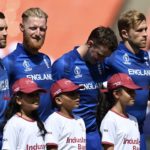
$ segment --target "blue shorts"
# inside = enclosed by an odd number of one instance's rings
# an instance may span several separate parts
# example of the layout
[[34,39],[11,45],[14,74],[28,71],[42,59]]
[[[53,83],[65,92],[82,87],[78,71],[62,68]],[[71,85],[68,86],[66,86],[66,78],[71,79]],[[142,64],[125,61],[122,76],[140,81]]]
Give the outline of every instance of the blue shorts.
[[86,150],[102,150],[101,139],[100,135],[98,131],[99,130],[92,132],[88,132],[86,135]]

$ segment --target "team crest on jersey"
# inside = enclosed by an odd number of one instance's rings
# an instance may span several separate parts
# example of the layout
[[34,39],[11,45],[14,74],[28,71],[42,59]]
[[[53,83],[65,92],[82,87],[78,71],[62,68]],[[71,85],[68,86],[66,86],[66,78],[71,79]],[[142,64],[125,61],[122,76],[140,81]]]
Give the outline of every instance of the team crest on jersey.
[[31,66],[30,65],[29,60],[24,60],[23,63],[24,71],[27,72],[32,70]]
[[75,74],[75,78],[81,78],[82,77],[81,70],[78,66],[75,66],[74,73]]
[[123,56],[123,63],[129,65],[131,64],[129,57],[127,53],[126,52]]

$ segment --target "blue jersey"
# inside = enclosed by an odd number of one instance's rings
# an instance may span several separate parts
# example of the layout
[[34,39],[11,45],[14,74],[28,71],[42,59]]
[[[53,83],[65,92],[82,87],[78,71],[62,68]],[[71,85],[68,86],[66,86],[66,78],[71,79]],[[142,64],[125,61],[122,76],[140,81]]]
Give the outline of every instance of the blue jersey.
[[148,54],[146,51],[141,50],[140,49],[138,54],[134,54],[128,50],[125,46],[123,42],[120,42],[120,43],[116,51],[109,57],[105,59],[105,64],[109,75],[120,72],[127,73],[133,80],[136,84],[143,87],[143,89],[141,90],[136,90],[135,104],[133,106],[127,107],[127,112],[136,117],[138,121],[141,130],[141,128],[142,128],[146,113],[147,102],[149,97],[150,76],[150,64]]
[[41,118],[43,121],[53,112],[50,94],[49,91],[50,87],[53,82],[51,72],[51,62],[48,56],[42,53],[39,53],[35,55],[31,55],[25,51],[25,50],[22,44],[18,44],[16,50],[14,51],[3,59],[3,62],[6,67],[7,71],[8,71],[10,87],[11,87],[14,82],[20,78],[25,77],[30,78],[36,82],[40,87],[47,89],[48,92],[41,95],[39,110],[39,114]]
[[0,58],[0,123],[3,122],[4,117],[4,113],[6,109],[7,105],[9,101],[8,101],[10,97],[9,96],[9,89],[8,76],[5,68],[2,63],[2,61]]
[[[0,126],[2,122],[3,124],[4,119],[4,115],[6,108],[7,108],[10,97],[9,93],[9,89],[8,76],[5,68],[2,63],[2,61],[0,58]],[[2,128],[0,128],[0,148],[1,150],[2,142]]]
[[55,61],[53,65],[52,66],[52,71],[53,79],[57,80],[63,78],[67,78],[74,82],[76,84],[85,86],[84,87],[84,89],[80,90],[80,105],[77,109],[73,110],[74,113],[84,119],[87,131],[87,132],[91,132],[96,131],[97,127],[95,113],[96,115],[96,109],[98,101],[99,91],[100,86],[101,84],[101,80],[100,76],[101,74],[101,70],[99,65],[92,65],[84,61],[80,56],[76,49],[78,48],[76,46],[73,50],[63,55],[62,57]]

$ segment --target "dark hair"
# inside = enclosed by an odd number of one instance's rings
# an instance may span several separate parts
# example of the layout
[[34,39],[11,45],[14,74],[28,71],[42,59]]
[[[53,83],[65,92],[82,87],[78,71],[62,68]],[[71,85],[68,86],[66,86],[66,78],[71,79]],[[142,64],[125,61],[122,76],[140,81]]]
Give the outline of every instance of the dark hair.
[[91,40],[97,45],[106,45],[109,49],[110,50],[113,52],[117,47],[118,43],[117,38],[115,34],[112,29],[108,27],[107,27],[102,26],[98,27],[93,30],[92,31],[90,34],[89,39],[88,37],[88,41]]
[[3,12],[0,12],[0,19],[5,19],[5,16]]
[[124,88],[123,87],[119,87],[121,88],[118,88],[114,90],[112,90],[108,92],[101,93],[100,97],[99,98],[99,102],[97,106],[96,118],[98,127],[99,129],[101,122],[108,111],[114,106],[116,102],[113,95],[113,91],[120,91]]
[[[20,106],[17,104],[16,99],[17,97],[21,97],[23,93],[21,92],[17,92],[19,93],[14,94],[11,99],[7,109],[6,108],[5,114],[5,118],[4,122],[2,126],[4,128],[5,125],[10,118],[18,112],[20,112]],[[41,135],[44,139],[46,132],[47,134],[47,132],[42,121],[40,120],[37,110],[36,110],[32,112],[32,115],[33,119],[37,121],[37,126],[39,127],[41,134]]]

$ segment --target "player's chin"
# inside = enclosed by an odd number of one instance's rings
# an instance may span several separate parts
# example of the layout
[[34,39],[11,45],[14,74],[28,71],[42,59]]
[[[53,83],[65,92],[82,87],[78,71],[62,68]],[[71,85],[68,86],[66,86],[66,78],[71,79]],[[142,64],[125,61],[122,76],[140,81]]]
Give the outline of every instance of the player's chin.
[[39,105],[38,103],[34,103],[36,104],[32,104],[32,108],[35,110],[38,109]]
[[77,104],[73,107],[76,108],[80,107],[79,106],[79,104]]
[[6,46],[6,42],[0,42],[0,48],[5,48]]
[[134,105],[135,104],[135,100],[131,100],[128,104],[130,106]]
[[140,48],[145,48],[146,46],[146,41],[144,41],[140,43]]

